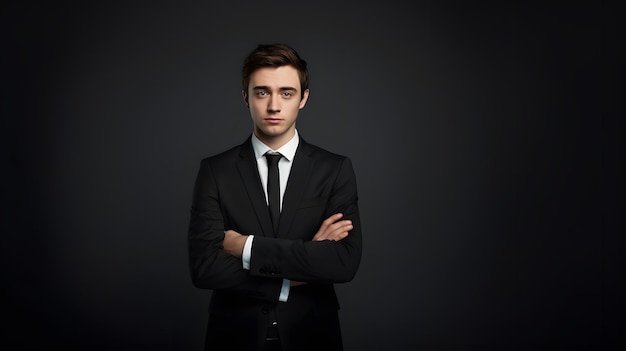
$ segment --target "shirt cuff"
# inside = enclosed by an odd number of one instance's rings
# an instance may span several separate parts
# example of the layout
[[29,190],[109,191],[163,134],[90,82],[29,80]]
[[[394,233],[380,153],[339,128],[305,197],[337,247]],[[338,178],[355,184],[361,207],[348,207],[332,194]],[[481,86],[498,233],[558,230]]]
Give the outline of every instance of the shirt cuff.
[[250,265],[251,251],[254,235],[249,235],[246,240],[245,242],[243,251],[242,256],[243,269],[248,270],[250,269]]
[[281,302],[287,302],[288,300],[290,289],[290,280],[286,279],[283,279],[283,282],[279,298],[280,303]]

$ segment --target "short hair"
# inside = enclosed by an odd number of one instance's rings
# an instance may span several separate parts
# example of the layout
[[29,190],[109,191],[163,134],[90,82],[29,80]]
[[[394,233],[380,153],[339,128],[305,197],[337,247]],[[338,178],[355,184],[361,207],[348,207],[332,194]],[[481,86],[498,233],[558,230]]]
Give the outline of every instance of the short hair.
[[247,94],[248,88],[250,81],[250,77],[255,70],[266,67],[279,67],[288,65],[294,67],[298,72],[301,88],[301,98],[304,98],[304,92],[308,89],[309,81],[309,75],[306,61],[303,60],[294,49],[287,45],[278,43],[280,44],[264,44],[258,45],[246,58],[242,70],[242,83],[243,91]]

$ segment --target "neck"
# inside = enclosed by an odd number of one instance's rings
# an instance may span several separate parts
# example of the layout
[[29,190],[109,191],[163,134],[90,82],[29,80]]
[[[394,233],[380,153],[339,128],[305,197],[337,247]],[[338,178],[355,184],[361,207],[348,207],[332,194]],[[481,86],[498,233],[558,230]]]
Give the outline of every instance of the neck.
[[268,135],[263,133],[256,130],[254,132],[257,138],[266,145],[273,150],[277,150],[283,146],[287,143],[294,137],[295,133],[295,129],[294,129],[286,133],[274,136]]

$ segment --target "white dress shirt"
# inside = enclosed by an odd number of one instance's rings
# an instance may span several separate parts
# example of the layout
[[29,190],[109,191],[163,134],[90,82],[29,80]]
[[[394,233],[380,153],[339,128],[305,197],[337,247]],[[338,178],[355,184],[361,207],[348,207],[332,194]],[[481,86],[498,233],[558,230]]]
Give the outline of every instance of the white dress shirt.
[[[279,171],[280,193],[280,209],[282,210],[283,197],[297,148],[299,144],[299,136],[296,130],[293,138],[288,142],[277,150],[273,150],[259,140],[253,132],[251,139],[252,145],[257,163],[257,166],[262,183],[266,199],[266,203],[268,203],[267,183],[268,173],[268,167],[267,160],[265,156],[266,153],[279,153],[283,156],[279,161],[278,165]],[[249,270],[250,268],[251,251],[254,235],[249,235],[245,243],[242,258],[243,268]],[[290,288],[290,281],[284,278],[279,298],[279,301],[286,302],[288,299]]]

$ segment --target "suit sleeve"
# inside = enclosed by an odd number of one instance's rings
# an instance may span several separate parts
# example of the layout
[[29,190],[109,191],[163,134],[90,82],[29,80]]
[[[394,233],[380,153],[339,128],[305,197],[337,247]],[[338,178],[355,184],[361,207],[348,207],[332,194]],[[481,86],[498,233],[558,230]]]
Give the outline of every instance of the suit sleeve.
[[352,220],[354,228],[347,237],[339,241],[312,241],[281,239],[262,237],[255,237],[252,248],[251,265],[251,274],[259,277],[278,277],[298,281],[323,284],[348,282],[353,279],[359,267],[362,250],[362,239],[358,203],[356,180],[350,159],[344,158],[337,176],[333,184],[330,198],[326,207],[326,217],[339,212],[344,214],[343,218]]
[[209,160],[203,160],[195,182],[192,202],[190,223],[188,233],[188,249],[191,275],[194,285],[199,288],[230,291],[270,301],[277,301],[281,288],[282,280],[250,275],[248,270],[244,270],[240,259],[224,253],[223,248],[224,230],[225,226],[220,204],[220,194]]

